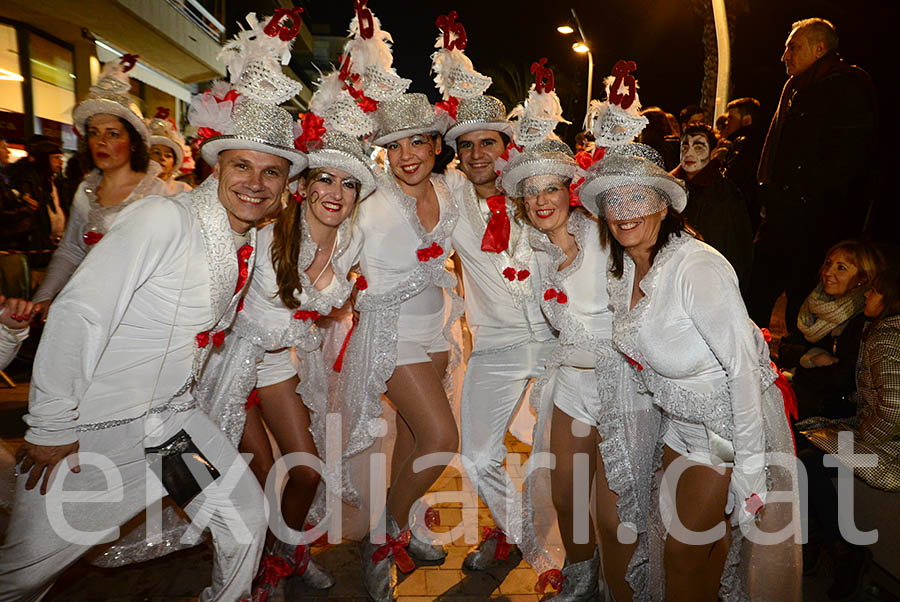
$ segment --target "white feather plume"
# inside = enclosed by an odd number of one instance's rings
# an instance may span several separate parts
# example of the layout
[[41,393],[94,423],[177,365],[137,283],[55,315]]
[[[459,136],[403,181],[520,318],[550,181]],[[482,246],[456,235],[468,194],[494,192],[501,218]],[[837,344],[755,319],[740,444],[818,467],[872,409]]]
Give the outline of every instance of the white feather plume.
[[452,96],[459,98],[470,98],[483,94],[492,83],[492,79],[477,72],[471,61],[462,50],[457,48],[449,49],[443,47],[443,34],[439,34],[435,47],[439,49],[432,55],[432,71],[435,75],[434,81],[444,100]]
[[222,61],[228,69],[231,81],[235,83],[239,82],[242,74],[249,63],[255,60],[268,59],[286,66],[290,62],[293,39],[285,41],[278,36],[269,36],[264,31],[265,24],[258,20],[255,13],[251,11],[246,18],[250,29],[241,29],[232,40],[227,42],[217,56],[217,60]]
[[189,122],[197,128],[205,127],[225,135],[235,133],[235,128],[232,116],[235,103],[230,100],[220,102],[211,90],[192,97],[188,114]]
[[373,16],[373,35],[368,39],[363,39],[360,32],[358,16],[354,16],[349,27],[350,38],[344,46],[344,56],[350,55],[353,68],[353,72],[361,75],[371,66],[394,73],[392,66],[393,59],[391,48],[393,41],[391,34],[381,28],[379,19]]
[[542,120],[553,121],[560,123],[571,123],[562,117],[562,107],[558,96],[555,91],[545,92],[541,92],[537,91],[533,83],[524,107],[524,116]]
[[348,95],[344,88],[344,83],[340,78],[340,74],[336,71],[331,72],[320,76],[320,82],[310,101],[310,110],[314,113],[321,116],[325,114],[326,110],[340,99],[344,95]]
[[[635,117],[640,116],[640,112],[642,107],[637,90],[637,83],[635,83],[635,98],[633,104],[624,112]],[[611,75],[604,78],[604,87],[605,85],[608,100],[612,92],[611,88],[616,78],[612,75]],[[625,94],[629,91],[624,82],[620,85],[618,91],[621,94]],[[621,110],[621,107],[617,107]]]

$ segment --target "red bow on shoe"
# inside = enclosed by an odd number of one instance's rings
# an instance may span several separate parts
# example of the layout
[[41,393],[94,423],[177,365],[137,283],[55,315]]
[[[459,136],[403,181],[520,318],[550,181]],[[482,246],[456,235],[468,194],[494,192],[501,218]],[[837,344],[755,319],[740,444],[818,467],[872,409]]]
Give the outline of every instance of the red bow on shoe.
[[483,526],[483,540],[493,539],[497,540],[496,546],[494,554],[494,558],[500,560],[507,560],[511,550],[511,546],[508,542],[504,533],[501,529],[495,527]]
[[506,200],[504,195],[495,195],[487,198],[487,204],[491,214],[482,240],[481,247],[482,251],[499,253],[507,249],[509,245],[510,233],[510,222],[506,207]]
[[260,566],[259,580],[254,588],[254,595],[251,595],[251,599],[263,602],[268,598],[268,594],[261,596],[256,592],[266,586],[275,587],[283,579],[292,575],[294,571],[289,562],[283,558],[273,554],[264,556]]
[[549,569],[540,575],[537,583],[534,588],[537,593],[543,594],[548,585],[554,588],[558,592],[562,590],[565,578],[558,569]]
[[388,536],[386,542],[375,550],[372,556],[373,563],[376,563],[386,558],[390,555],[393,555],[398,569],[404,573],[408,573],[414,570],[415,566],[406,549],[409,544],[411,534],[409,530],[405,530],[395,538]]

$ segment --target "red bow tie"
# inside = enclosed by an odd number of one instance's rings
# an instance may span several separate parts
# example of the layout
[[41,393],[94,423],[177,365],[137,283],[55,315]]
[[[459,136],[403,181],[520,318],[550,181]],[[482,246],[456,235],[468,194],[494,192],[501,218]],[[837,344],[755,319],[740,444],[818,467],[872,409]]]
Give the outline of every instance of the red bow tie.
[[482,240],[481,249],[487,252],[501,253],[507,249],[509,245],[510,233],[510,222],[506,207],[506,200],[504,195],[494,195],[486,199],[491,214]]

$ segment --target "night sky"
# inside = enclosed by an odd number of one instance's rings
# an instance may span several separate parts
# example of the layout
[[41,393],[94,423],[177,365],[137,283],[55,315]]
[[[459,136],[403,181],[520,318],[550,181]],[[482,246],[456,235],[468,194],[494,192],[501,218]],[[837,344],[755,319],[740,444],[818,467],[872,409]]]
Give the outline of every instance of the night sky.
[[[594,55],[593,98],[602,97],[602,80],[618,59],[635,59],[643,106],[658,105],[675,114],[686,104],[698,102],[703,71],[702,23],[689,0],[622,0],[559,2],[512,2],[459,0],[426,2],[369,0],[369,6],[394,38],[394,64],[400,75],[414,80],[410,91],[426,92],[433,101],[439,97],[429,74],[430,58],[438,31],[434,23],[437,16],[456,9],[470,39],[466,51],[478,71],[494,76],[495,86],[488,93],[505,96],[497,87],[495,71],[505,69],[520,72],[527,86],[533,81],[528,71],[531,62],[545,55],[555,74],[566,117],[581,128],[586,97],[587,57],[571,51],[577,34],[566,36],[557,33],[556,26],[570,21],[569,7],[575,7]],[[841,35],[840,52],[846,59],[867,69],[877,84],[881,107],[894,107],[899,100],[887,77],[896,77],[897,55],[883,25],[900,17],[900,3],[893,0],[744,0],[751,10],[739,15],[733,33],[732,58],[732,98],[751,95],[761,101],[764,112],[772,114],[786,77],[780,57],[791,23],[804,17],[819,16],[833,20]],[[352,0],[304,2],[307,24],[329,25],[333,34],[344,34],[352,14]],[[559,132],[569,139],[574,132]],[[893,119],[886,125],[896,128]]]

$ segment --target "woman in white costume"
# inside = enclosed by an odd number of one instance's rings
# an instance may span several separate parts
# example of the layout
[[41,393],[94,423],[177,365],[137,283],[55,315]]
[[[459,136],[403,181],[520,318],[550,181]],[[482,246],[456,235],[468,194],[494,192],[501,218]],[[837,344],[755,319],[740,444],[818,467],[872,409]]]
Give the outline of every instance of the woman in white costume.
[[[361,543],[360,552],[369,596],[378,601],[391,600],[396,582],[396,561],[404,572],[413,569],[408,553],[421,560],[442,560],[446,552],[423,538],[409,521],[410,509],[442,473],[443,464],[415,471],[412,462],[429,453],[456,453],[459,434],[442,382],[448,368],[460,360],[451,357],[450,327],[462,312],[462,301],[453,291],[457,279],[444,266],[450,251],[450,236],[459,214],[452,186],[462,186],[462,179],[432,173],[448,120],[443,112],[436,111],[423,94],[405,94],[409,81],[398,77],[390,67],[391,56],[385,42],[389,37],[368,9],[360,8],[350,27],[354,36],[344,50],[351,71],[361,86],[353,92],[366,104],[377,102],[375,144],[385,149],[390,172],[379,176],[377,190],[360,209],[356,222],[361,234],[355,254],[368,288],[359,292],[354,306],[361,316],[347,348],[338,394],[341,402],[360,418],[345,434],[344,457],[355,455],[374,445],[377,432],[371,428],[383,413],[380,395],[385,392],[397,411],[397,432],[386,504],[386,521]],[[386,527],[388,542],[380,539]],[[380,499],[372,499],[372,504],[380,508]]]
[[[679,215],[688,201],[683,184],[632,145],[610,146],[602,159],[592,165],[579,193],[584,203],[595,207],[611,234],[610,302],[614,311],[613,342],[633,362],[633,372],[646,386],[663,415],[661,504],[651,503],[651,510],[661,509],[661,530],[651,529],[651,569],[650,598],[675,601],[742,600],[799,600],[799,517],[795,517],[796,499],[795,459],[782,394],[758,329],[747,317],[734,270],[716,250],[692,237]],[[634,65],[620,69],[610,99],[632,96],[636,87],[630,73]],[[787,491],[776,499],[790,502],[766,504],[771,491]],[[712,540],[697,533],[716,527]],[[761,533],[781,530],[779,534],[764,538]],[[729,516],[733,528],[725,528]]]
[[163,168],[157,177],[167,184],[167,194],[172,195],[190,191],[192,187],[186,183],[176,179],[181,173],[181,169],[187,164],[193,167],[193,162],[190,149],[185,143],[184,138],[169,116],[170,112],[167,108],[159,107],[154,117],[148,120],[147,125],[151,134],[150,158]]
[[[649,489],[649,462],[637,463],[631,448],[636,444],[652,449],[653,438],[645,434],[659,425],[646,400],[634,392],[626,359],[611,345],[612,319],[603,273],[608,262],[608,244],[595,219],[582,209],[570,189],[592,156],[581,152],[576,159],[570,149],[551,132],[562,118],[560,104],[552,88],[552,73],[540,62],[531,67],[539,75],[526,103],[512,112],[520,114],[516,135],[517,147],[510,145],[507,158],[498,162],[503,189],[514,198],[530,227],[530,241],[538,259],[542,309],[560,336],[544,374],[537,381],[531,399],[538,413],[531,461],[541,466],[548,451],[555,462],[552,469],[535,468],[526,477],[524,527],[521,547],[525,558],[540,575],[538,589],[551,585],[559,591],[552,600],[585,602],[600,599],[598,568],[602,551],[604,579],[617,601],[631,600],[637,569],[633,569],[626,582],[626,571],[635,548],[638,523],[639,489]],[[591,512],[591,483],[596,502]]]
[[161,168],[149,158],[150,134],[137,106],[129,98],[130,83],[127,73],[134,65],[137,58],[126,54],[120,61],[106,63],[97,83],[91,87],[89,94],[73,111],[74,125],[82,137],[79,152],[90,170],[76,191],[65,233],[51,261],[46,275],[34,298],[41,311],[45,310],[67,282],[92,246],[101,239],[124,207],[145,196],[167,194],[166,186],[158,177]]

